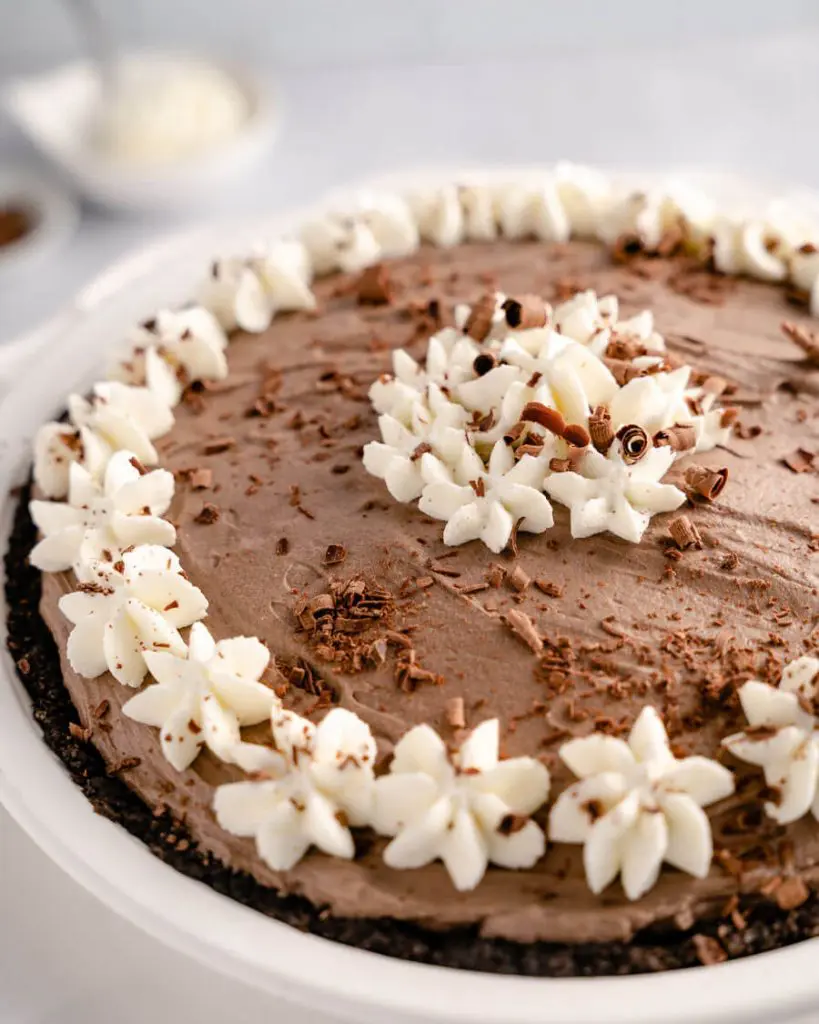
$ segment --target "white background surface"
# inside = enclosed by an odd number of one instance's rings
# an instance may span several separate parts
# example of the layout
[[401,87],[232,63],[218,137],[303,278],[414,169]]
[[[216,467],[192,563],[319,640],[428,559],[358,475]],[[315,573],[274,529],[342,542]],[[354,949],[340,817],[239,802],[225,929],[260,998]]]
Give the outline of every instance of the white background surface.
[[[214,197],[214,211],[271,210],[308,199],[330,186],[362,175],[424,163],[530,163],[563,157],[629,167],[706,167],[737,170],[765,179],[819,186],[819,139],[815,130],[819,75],[819,7],[814,3],[691,3],[682,19],[665,3],[499,4],[412,3],[416,18],[388,3],[363,5],[369,15],[355,32],[339,13],[351,4],[235,2],[220,7],[236,16],[220,27],[196,16],[204,5],[178,2],[162,5],[170,14],[165,36],[179,44],[188,26],[206,44],[221,40],[235,52],[243,39],[254,57],[291,65],[276,69],[288,115],[272,163],[230,196]],[[63,876],[0,811],[0,1020],[20,1024],[153,1024],[194,1021],[203,1024],[271,1020],[287,1024],[295,1015],[157,945],[121,921]],[[8,340],[53,312],[114,257],[168,229],[168,223],[115,219],[87,209],[81,230],[69,249],[20,281],[0,280],[0,341]],[[52,15],[57,0],[0,0],[0,74],[72,54],[70,32]],[[163,38],[162,23],[140,20],[133,12],[156,6],[113,3],[126,37],[147,41]],[[0,120],[0,162],[36,166],[28,147]],[[545,8],[562,12],[551,35],[541,17]],[[330,59],[342,66],[346,57],[367,67],[318,66]],[[520,17],[539,11],[538,32]],[[666,20],[639,17],[660,7]],[[264,32],[251,31],[264,8]],[[300,1013],[302,1024],[314,1024],[315,1017]]]

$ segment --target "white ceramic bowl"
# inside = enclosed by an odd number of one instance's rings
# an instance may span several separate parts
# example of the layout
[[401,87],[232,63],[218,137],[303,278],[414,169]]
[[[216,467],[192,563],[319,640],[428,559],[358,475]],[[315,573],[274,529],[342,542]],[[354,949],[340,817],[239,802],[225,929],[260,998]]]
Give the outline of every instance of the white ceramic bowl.
[[[816,939],[767,954],[717,966],[627,978],[553,980],[495,976],[431,967],[366,953],[299,932],[244,907],[173,871],[118,826],[98,816],[39,737],[25,693],[4,644],[0,664],[0,798],[22,827],[70,875],[116,911],[160,940],[223,972],[276,995],[359,1022],[447,1024],[627,1024],[770,1024],[781,1021],[815,1021],[819,1015],[819,983],[815,968],[819,945]],[[282,220],[199,230],[164,242],[114,266],[83,291],[71,307],[38,333],[18,342],[10,362],[0,366],[13,380],[13,388],[0,402],[0,527],[7,532],[14,505],[9,489],[28,473],[30,439],[40,422],[61,408],[68,388],[90,383],[94,368],[105,364],[101,354],[138,318],[149,314],[160,304],[187,299],[204,272],[203,254],[243,249],[263,231],[286,230],[303,218],[306,210]],[[40,373],[37,353],[49,353],[48,374]],[[5,631],[6,607],[0,613]]]
[[0,170],[0,208],[6,205],[21,205],[32,210],[37,219],[30,231],[16,242],[0,248],[0,283],[14,284],[13,278],[20,280],[19,275],[34,268],[39,261],[59,250],[73,234],[79,218],[77,207],[72,198],[53,183],[31,173],[29,169],[21,167],[5,167]]
[[[132,210],[175,211],[206,207],[219,190],[245,173],[266,154],[277,133],[280,117],[280,102],[269,79],[242,66],[216,60],[211,62],[227,71],[247,97],[250,112],[248,118],[232,137],[194,156],[163,164],[143,167],[118,164],[96,152],[84,142],[98,97],[98,80],[90,63],[80,60],[45,73],[9,83],[0,98],[16,123],[48,160],[86,196],[98,204]],[[121,59],[126,72],[164,68],[177,59],[189,60],[191,55],[156,52],[127,54]]]

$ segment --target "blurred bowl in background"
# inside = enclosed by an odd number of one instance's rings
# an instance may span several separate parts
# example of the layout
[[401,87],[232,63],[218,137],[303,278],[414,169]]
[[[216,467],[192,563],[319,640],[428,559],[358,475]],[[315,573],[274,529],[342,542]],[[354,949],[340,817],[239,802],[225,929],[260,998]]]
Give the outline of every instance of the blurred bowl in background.
[[20,167],[0,169],[0,282],[19,271],[31,269],[42,259],[62,247],[74,233],[79,217],[77,206],[71,197],[54,184],[33,176],[29,170]]
[[266,77],[221,61],[188,54],[145,52],[126,55],[117,64],[117,88],[104,90],[98,70],[92,62],[80,61],[10,83],[2,98],[12,118],[46,158],[90,200],[101,205],[138,211],[180,211],[207,207],[216,192],[226,189],[265,157],[277,133],[280,107],[271,82]]

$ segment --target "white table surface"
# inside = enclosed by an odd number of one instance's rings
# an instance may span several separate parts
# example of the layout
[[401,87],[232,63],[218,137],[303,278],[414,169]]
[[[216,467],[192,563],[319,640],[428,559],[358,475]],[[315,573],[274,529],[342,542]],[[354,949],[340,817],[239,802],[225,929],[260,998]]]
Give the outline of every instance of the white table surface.
[[[805,33],[669,53],[575,55],[547,53],[539,64],[289,72],[280,79],[287,109],[286,123],[270,165],[228,197],[214,197],[214,210],[248,213],[303,202],[331,186],[364,175],[434,162],[463,164],[548,162],[562,157],[629,167],[708,167],[745,172],[759,178],[819,185],[819,138],[815,131],[815,98],[819,93],[819,37]],[[314,1015],[293,1012],[166,949],[123,922],[67,878],[0,810],[0,1021],[15,1024],[153,1024],[194,1021],[203,1024],[265,1020],[315,1022]],[[123,218],[86,209],[81,228],[69,248],[13,287],[0,281],[0,343],[32,327],[55,310],[111,260],[171,227],[167,222]],[[29,148],[0,122],[0,162],[36,166]]]

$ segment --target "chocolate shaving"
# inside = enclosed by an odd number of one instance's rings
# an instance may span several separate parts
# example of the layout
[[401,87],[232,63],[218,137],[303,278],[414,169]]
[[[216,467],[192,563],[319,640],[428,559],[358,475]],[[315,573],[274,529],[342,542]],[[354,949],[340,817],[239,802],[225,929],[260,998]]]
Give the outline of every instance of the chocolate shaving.
[[531,581],[529,576],[520,566],[516,566],[507,576],[507,581],[512,588],[519,593],[524,592],[528,587]]
[[427,442],[420,442],[415,448],[410,455],[410,461],[418,461],[424,454],[428,454],[432,452],[432,446]]
[[716,939],[710,936],[698,934],[692,937],[692,942],[697,958],[701,964],[708,966],[724,962],[728,959],[728,954]]
[[446,718],[449,725],[455,729],[463,729],[466,723],[463,697],[454,697],[446,701]]
[[194,522],[205,525],[215,524],[220,519],[220,509],[215,505],[211,503],[205,503],[200,511],[194,518]]
[[588,446],[591,440],[589,432],[580,424],[569,424],[565,427],[562,437],[571,447],[584,448]]
[[527,329],[545,326],[548,318],[546,304],[539,296],[532,294],[525,294],[518,299],[514,298],[509,298],[505,300],[502,306],[508,326],[514,329]]
[[816,334],[792,322],[787,321],[782,323],[781,328],[784,334],[791,340],[800,347],[807,358],[810,362],[819,365],[819,339]]
[[80,742],[88,742],[92,735],[92,730],[89,728],[85,728],[73,721],[69,723],[69,732],[72,737]]
[[693,465],[688,468],[685,473],[686,488],[690,496],[700,498],[710,502],[715,500],[724,488],[728,478],[728,468],[715,470],[699,465]]
[[493,325],[496,303],[495,292],[488,292],[481,296],[472,307],[464,326],[464,332],[475,340],[481,342],[487,338]]
[[530,819],[525,815],[507,813],[500,821],[497,827],[498,833],[504,836],[516,834],[526,827]]
[[799,474],[811,471],[816,468],[815,464],[816,454],[803,448],[799,448],[782,458],[782,462],[794,473]]
[[567,426],[562,414],[557,410],[538,402],[529,402],[524,407],[520,415],[521,422],[535,422],[557,436],[562,437]]
[[490,587],[496,588],[500,587],[507,573],[505,568],[497,563],[493,563],[486,572],[485,576],[487,582]]
[[392,302],[392,285],[388,268],[382,264],[378,263],[365,269],[360,276],[356,285],[357,300],[359,304],[383,305]]
[[190,485],[193,490],[203,490],[208,489],[212,486],[213,480],[213,473],[211,469],[207,468],[199,468],[193,470],[190,475]]
[[717,397],[721,395],[728,389],[729,385],[727,381],[723,378],[718,376],[707,376],[701,385],[702,389],[707,393]]
[[797,876],[783,878],[773,893],[774,899],[780,909],[787,911],[795,909],[807,901],[810,895],[810,890],[802,878]]
[[604,454],[608,451],[616,436],[612,423],[611,416],[607,408],[601,405],[596,407],[590,415],[588,427],[591,442],[596,450]]
[[644,457],[649,449],[650,443],[647,432],[636,423],[622,426],[616,433],[616,437],[621,443],[623,461],[627,464],[634,464]]
[[668,530],[671,537],[674,542],[681,551],[693,546],[701,550],[703,546],[701,536],[697,528],[685,514],[675,518],[668,523]]
[[327,548],[325,553],[324,560],[324,565],[333,565],[342,563],[346,558],[347,552],[345,547],[340,544],[330,544]]
[[656,432],[652,439],[654,447],[670,446],[674,452],[681,452],[693,449],[696,444],[696,430],[692,424],[675,424],[674,426]]
[[288,553],[290,545],[288,540],[285,536],[278,539],[275,549],[276,555],[281,556]]
[[544,594],[549,597],[556,598],[561,598],[563,595],[563,588],[559,585],[541,578],[535,578],[534,583],[537,588]]
[[541,654],[544,646],[543,641],[530,617],[519,609],[511,609],[505,615],[505,621],[512,631],[536,654]]
[[210,455],[222,453],[232,448],[236,445],[236,440],[231,436],[227,436],[208,441],[203,448],[204,455]]

